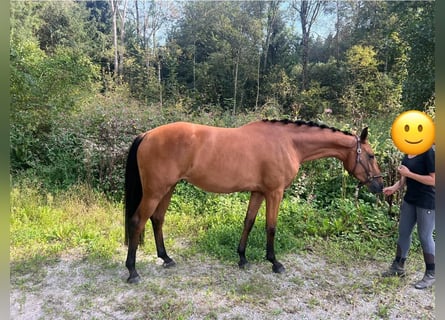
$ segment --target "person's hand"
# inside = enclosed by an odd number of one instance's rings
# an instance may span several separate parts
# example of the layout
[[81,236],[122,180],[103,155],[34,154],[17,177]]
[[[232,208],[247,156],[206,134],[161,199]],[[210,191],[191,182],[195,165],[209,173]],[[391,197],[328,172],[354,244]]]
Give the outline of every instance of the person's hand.
[[398,189],[397,185],[393,185],[393,186],[383,188],[383,193],[388,196],[394,194]]
[[404,165],[400,165],[398,168],[398,171],[401,176],[405,176],[405,177],[410,174],[411,171],[405,166]]

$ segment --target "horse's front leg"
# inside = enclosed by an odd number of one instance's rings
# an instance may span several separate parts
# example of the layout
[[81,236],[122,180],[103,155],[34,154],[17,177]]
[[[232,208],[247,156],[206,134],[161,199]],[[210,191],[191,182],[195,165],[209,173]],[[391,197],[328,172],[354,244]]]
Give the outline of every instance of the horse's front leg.
[[238,248],[238,252],[240,260],[238,264],[240,268],[245,268],[248,264],[245,254],[247,243],[248,237],[253,226],[259,209],[264,198],[263,194],[256,192],[252,192],[249,203],[248,208],[244,222],[244,227]]
[[281,273],[285,271],[284,266],[277,260],[275,256],[274,245],[274,241],[276,230],[277,221],[280,203],[282,199],[283,195],[283,190],[277,190],[266,195],[266,230],[267,236],[266,255],[266,259],[272,263],[272,268],[273,272],[277,273]]

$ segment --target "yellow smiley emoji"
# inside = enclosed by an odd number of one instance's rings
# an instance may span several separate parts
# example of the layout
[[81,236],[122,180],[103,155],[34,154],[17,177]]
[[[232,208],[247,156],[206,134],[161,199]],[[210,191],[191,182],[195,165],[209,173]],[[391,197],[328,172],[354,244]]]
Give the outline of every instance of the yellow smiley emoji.
[[434,142],[435,138],[435,127],[432,119],[426,113],[414,110],[404,112],[397,117],[394,121],[391,128],[391,137],[396,147],[403,153],[414,155],[420,154],[428,150]]

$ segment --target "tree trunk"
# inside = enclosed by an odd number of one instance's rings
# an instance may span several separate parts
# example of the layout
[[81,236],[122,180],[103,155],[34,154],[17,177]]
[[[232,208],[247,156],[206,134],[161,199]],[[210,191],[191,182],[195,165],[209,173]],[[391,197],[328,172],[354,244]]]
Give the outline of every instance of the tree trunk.
[[258,108],[259,99],[260,89],[260,74],[261,56],[261,52],[258,52],[258,56],[257,71],[257,90],[256,95],[255,108]]
[[266,36],[265,46],[263,52],[264,56],[263,65],[262,71],[265,72],[267,67],[267,60],[270,42],[270,40],[273,30],[273,26],[275,22],[276,18],[279,8],[280,1],[271,1],[269,6]]
[[302,31],[302,81],[301,90],[304,91],[308,89],[309,80],[308,77],[309,44],[311,28],[315,21],[317,17],[322,6],[327,4],[323,1],[316,1],[304,0],[302,1],[294,1],[293,4],[294,9],[299,13]]
[[160,107],[162,110],[163,104],[163,95],[162,90],[161,73],[161,59],[158,55],[158,77],[159,95],[159,101]]
[[304,91],[308,89],[307,80],[308,57],[309,47],[309,38],[310,34],[309,34],[307,26],[308,22],[307,20],[308,12],[308,1],[302,1],[301,5],[300,16],[302,32],[302,79],[301,90]]
[[135,4],[136,18],[136,33],[139,39],[140,37],[141,39],[140,27],[140,23],[138,3],[138,0],[135,0]]
[[336,34],[335,45],[336,45],[335,52],[335,57],[337,65],[338,67],[339,65],[339,56],[340,56],[339,52],[340,40],[340,28],[341,30],[340,22],[339,3],[340,0],[337,0],[336,3],[336,27],[335,25],[336,30]]
[[113,36],[114,56],[114,78],[116,79],[118,76],[119,66],[118,51],[118,47],[117,26],[117,0],[109,0],[110,2],[111,7],[112,11],[112,22]]
[[240,57],[240,51],[238,48],[237,52],[235,65],[235,69],[234,86],[234,96],[233,101],[234,99],[233,106],[233,115],[237,114],[236,113],[237,98],[238,80],[238,76]]
[[194,41],[193,64],[193,94],[196,95],[196,38]]
[[124,0],[122,12],[118,10],[121,22],[120,27],[120,40],[121,44],[119,52],[119,59],[120,57],[119,66],[119,75],[123,75],[124,59],[125,51],[124,53],[125,35],[125,29],[126,13],[128,0]]

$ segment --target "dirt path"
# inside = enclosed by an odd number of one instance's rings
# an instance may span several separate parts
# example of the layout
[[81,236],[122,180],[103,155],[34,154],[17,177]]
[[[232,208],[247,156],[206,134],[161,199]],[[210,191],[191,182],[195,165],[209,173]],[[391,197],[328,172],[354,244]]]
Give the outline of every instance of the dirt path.
[[239,270],[236,265],[225,264],[201,255],[197,257],[175,257],[178,266],[165,270],[155,257],[138,253],[138,269],[142,277],[141,284],[131,286],[125,282],[127,271],[121,262],[108,262],[102,265],[97,262],[85,260],[77,256],[67,256],[47,266],[31,271],[21,270],[11,274],[10,314],[12,319],[212,319],[434,319],[434,289],[419,291],[412,284],[422,276],[421,271],[409,270],[409,275],[403,279],[382,279],[377,274],[387,266],[377,262],[365,261],[353,268],[327,262],[314,253],[304,252],[297,255],[289,255],[281,260],[286,268],[285,274],[273,274],[269,262],[252,263],[248,270]]

